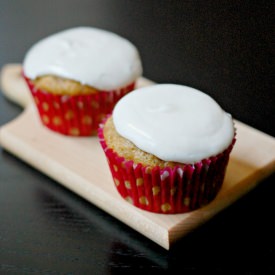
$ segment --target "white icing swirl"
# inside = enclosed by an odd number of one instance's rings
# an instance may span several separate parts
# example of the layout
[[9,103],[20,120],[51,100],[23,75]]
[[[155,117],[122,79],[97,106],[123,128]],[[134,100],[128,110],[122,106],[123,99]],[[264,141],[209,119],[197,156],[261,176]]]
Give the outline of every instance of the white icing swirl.
[[234,135],[234,128],[231,115],[223,111],[219,105],[209,96],[200,91],[186,86],[171,84],[160,84],[149,87],[138,89],[123,97],[117,104],[113,112],[113,117],[115,128],[120,135],[134,143],[137,147],[144,151],[152,154],[165,161],[171,161],[183,163],[194,163],[206,158],[217,155],[226,149],[232,142]]
[[135,81],[142,73],[142,67],[138,51],[134,45],[127,40],[113,33],[98,29],[89,27],[78,27],[57,33],[41,40],[30,48],[25,57],[23,64],[24,73],[30,79],[49,74],[74,80],[101,90],[111,90],[123,87]]

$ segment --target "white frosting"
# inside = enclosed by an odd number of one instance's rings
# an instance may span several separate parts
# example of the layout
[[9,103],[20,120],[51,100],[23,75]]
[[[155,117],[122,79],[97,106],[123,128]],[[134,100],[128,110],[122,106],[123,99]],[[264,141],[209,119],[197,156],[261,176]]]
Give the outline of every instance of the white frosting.
[[110,90],[120,88],[133,82],[142,74],[142,67],[138,51],[134,45],[127,40],[113,33],[90,27],[79,27],[63,31],[43,39],[31,47],[27,53],[23,63],[24,74],[29,78],[34,79],[40,76],[49,74],[74,80],[101,90]]
[[144,151],[152,154],[165,161],[171,161],[183,163],[194,163],[222,152],[230,145],[234,136],[234,128],[231,115],[223,111],[219,105],[209,96],[195,89],[185,86],[170,84],[161,84],[149,87],[138,89],[123,97],[117,104],[113,112],[113,117],[115,128],[120,135],[134,143],[137,147]]

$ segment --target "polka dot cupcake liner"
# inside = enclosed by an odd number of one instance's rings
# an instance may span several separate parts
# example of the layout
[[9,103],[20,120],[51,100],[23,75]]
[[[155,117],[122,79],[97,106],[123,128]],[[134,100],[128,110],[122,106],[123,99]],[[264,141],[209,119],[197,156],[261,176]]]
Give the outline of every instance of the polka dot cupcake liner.
[[103,124],[101,124],[98,133],[99,139],[107,159],[115,185],[120,195],[126,200],[137,207],[151,212],[167,214],[184,213],[197,209],[209,203],[215,198],[221,187],[223,182],[230,153],[235,142],[235,137],[230,146],[225,151],[214,157],[208,158],[194,164],[190,164],[172,167],[167,167],[163,168],[157,167],[149,167],[129,161],[119,155],[108,147],[104,139],[103,130]]
[[97,93],[85,95],[76,95],[72,96],[66,95],[55,95],[39,89],[36,89],[32,82],[28,78],[24,77],[27,83],[33,97],[42,123],[48,128],[54,131],[65,135],[74,136],[87,136],[96,135],[99,124],[106,115],[112,112],[113,109],[118,100],[134,89],[135,83],[133,83],[121,89],[109,91],[101,91]]

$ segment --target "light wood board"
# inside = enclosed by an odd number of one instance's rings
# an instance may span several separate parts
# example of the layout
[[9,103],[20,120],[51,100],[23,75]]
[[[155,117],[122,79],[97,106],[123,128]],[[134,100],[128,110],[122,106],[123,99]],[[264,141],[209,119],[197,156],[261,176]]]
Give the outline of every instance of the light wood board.
[[[0,128],[0,142],[2,147],[63,185],[80,196],[102,209],[166,249],[170,248],[173,243],[192,230],[208,220],[220,211],[231,204],[254,187],[264,178],[275,171],[275,138],[265,134],[238,121],[235,121],[237,130],[237,141],[232,153],[222,189],[214,201],[200,209],[189,213],[169,215],[152,213],[141,210],[131,205],[120,197],[114,186],[105,157],[96,137],[82,138],[67,137],[55,133],[42,126],[39,120],[34,106],[20,74],[21,65],[15,64],[4,67],[1,74],[2,91],[12,100],[23,106],[27,106],[23,113],[16,119]],[[153,83],[141,78],[138,85],[148,85]]]

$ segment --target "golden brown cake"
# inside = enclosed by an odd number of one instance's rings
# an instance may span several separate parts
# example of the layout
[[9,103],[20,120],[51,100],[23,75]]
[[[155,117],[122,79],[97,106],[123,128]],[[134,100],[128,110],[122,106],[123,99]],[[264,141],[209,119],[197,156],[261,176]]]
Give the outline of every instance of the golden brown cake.
[[87,85],[83,85],[80,83],[76,81],[67,79],[64,78],[51,75],[48,75],[39,77],[31,81],[34,85],[36,89],[38,89],[49,92],[49,93],[57,95],[82,95],[95,93],[99,92],[98,90]]

